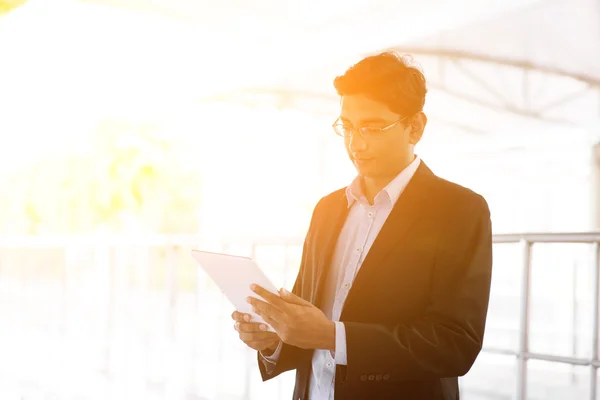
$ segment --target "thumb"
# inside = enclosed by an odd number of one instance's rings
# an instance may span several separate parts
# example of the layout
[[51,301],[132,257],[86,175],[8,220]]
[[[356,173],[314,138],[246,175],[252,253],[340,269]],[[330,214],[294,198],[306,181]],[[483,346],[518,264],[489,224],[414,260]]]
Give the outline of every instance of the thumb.
[[312,303],[311,303],[292,293],[283,288],[282,287],[279,291],[280,295],[282,299],[289,303],[300,305],[308,306],[308,305],[312,306]]

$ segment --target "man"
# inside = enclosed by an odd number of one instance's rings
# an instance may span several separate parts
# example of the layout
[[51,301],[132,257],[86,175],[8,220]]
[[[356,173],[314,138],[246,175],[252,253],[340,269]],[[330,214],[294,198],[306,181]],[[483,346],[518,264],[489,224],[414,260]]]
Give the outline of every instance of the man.
[[253,285],[256,296],[248,299],[254,309],[277,333],[267,332],[264,324],[249,323],[246,315],[234,311],[235,328],[248,346],[259,351],[258,361],[263,380],[271,379],[288,370],[296,370],[295,400],[360,399],[459,400],[458,378],[469,371],[482,347],[492,271],[491,215],[484,198],[470,190],[437,177],[413,151],[421,138],[428,119],[423,112],[426,90],[425,80],[420,70],[411,65],[409,60],[389,52],[365,58],[335,79],[334,84],[341,99],[341,114],[332,127],[343,138],[348,154],[359,175],[348,187],[327,195],[316,205],[305,242],[300,270],[291,294],[281,289],[279,297]]

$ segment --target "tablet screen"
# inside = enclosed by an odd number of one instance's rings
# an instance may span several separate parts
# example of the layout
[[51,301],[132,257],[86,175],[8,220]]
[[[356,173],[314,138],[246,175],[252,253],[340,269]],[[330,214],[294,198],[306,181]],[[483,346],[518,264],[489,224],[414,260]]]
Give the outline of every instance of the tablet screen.
[[274,331],[272,327],[268,324],[259,316],[252,311],[251,305],[246,302],[247,296],[262,298],[250,290],[250,285],[254,283],[275,294],[279,295],[276,287],[268,278],[253,259],[247,257],[218,253],[193,250],[192,255],[202,268],[217,285],[224,294],[239,312],[250,314],[252,316],[251,321],[264,323],[269,327],[269,331]]

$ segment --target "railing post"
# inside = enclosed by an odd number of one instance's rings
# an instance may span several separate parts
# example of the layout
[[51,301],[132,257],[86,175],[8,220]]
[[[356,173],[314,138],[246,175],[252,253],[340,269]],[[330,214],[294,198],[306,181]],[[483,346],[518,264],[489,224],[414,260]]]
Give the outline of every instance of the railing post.
[[[96,268],[101,269],[107,280],[106,307],[106,323],[104,335],[105,335],[105,372],[107,380],[111,380],[112,355],[113,347],[112,349],[115,317],[115,271],[112,258],[111,260],[111,247],[106,243],[96,247]],[[98,261],[98,252],[100,255],[100,261]]]
[[193,332],[192,349],[191,347],[192,358],[190,374],[192,378],[193,393],[197,395],[199,388],[198,381],[197,381],[199,353],[199,343],[200,333],[202,329],[199,325],[199,317],[201,309],[200,301],[200,297],[202,270],[198,263],[194,263],[195,275],[193,294],[193,299],[194,303],[193,308],[193,323],[192,328]]
[[592,340],[592,363],[590,367],[590,400],[596,400],[597,388],[597,373],[598,367],[593,363],[598,361],[600,357],[599,347],[600,331],[600,318],[599,314],[600,310],[600,242],[594,242],[594,253],[593,272],[592,276],[593,282],[593,306],[592,325],[593,329]]
[[596,230],[600,229],[600,143],[597,143],[592,146],[591,152],[592,154],[591,177],[591,203],[592,207],[591,211],[592,215],[592,224],[591,229]]
[[[580,265],[574,261],[572,270],[571,307],[572,318],[571,319],[571,352],[573,357],[577,357],[578,351],[578,329],[577,331],[579,317],[578,312],[577,288],[578,282],[578,272]],[[571,384],[575,385],[577,382],[577,376],[575,366],[571,366]]]
[[174,244],[168,243],[165,247],[166,268],[167,268],[166,274],[167,306],[168,336],[172,346],[175,337],[175,328],[177,320],[176,318],[177,298],[177,272],[175,264],[176,249]]
[[74,247],[66,246],[63,248],[64,252],[64,262],[61,277],[61,298],[60,321],[59,329],[60,335],[63,339],[65,337],[67,332],[68,318],[68,308],[69,275],[69,271],[72,263],[71,260],[71,252]]
[[[245,371],[244,394],[244,400],[250,400],[251,398],[250,391],[251,393],[251,371],[254,366],[256,354],[254,351],[250,351],[246,348],[245,357],[245,364],[246,366]],[[256,243],[252,243],[250,257],[254,260],[256,260],[256,250],[257,246]]]
[[137,247],[135,260],[136,270],[139,280],[141,297],[143,300],[143,310],[142,310],[143,319],[141,323],[143,331],[141,339],[142,347],[144,349],[142,370],[140,379],[145,382],[148,382],[150,378],[152,355],[152,342],[150,337],[149,322],[151,319],[153,301],[152,303],[151,278],[151,256],[152,244],[147,243]]
[[523,258],[520,315],[520,334],[518,358],[517,393],[516,400],[527,400],[527,354],[529,351],[529,324],[531,273],[531,260],[532,242],[523,239],[521,242],[523,249]]

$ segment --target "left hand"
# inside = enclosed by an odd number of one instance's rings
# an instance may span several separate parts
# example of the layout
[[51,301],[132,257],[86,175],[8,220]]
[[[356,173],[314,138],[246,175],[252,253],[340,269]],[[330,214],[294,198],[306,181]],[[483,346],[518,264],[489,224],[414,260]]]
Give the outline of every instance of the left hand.
[[283,289],[280,290],[280,297],[256,285],[251,285],[251,289],[258,295],[268,302],[263,301],[253,297],[248,297],[248,301],[253,307],[253,311],[259,315],[272,326],[284,343],[305,349],[322,349],[335,350],[335,324],[324,315],[322,311],[311,303]]

